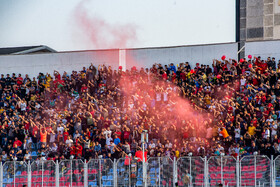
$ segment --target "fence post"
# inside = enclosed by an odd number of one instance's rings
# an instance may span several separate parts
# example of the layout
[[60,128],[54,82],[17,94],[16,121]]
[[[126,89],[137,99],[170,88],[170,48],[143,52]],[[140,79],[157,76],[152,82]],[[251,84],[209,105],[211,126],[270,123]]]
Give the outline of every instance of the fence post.
[[275,186],[274,174],[273,165],[273,155],[271,155],[270,166],[270,177],[271,175],[270,179],[270,183],[272,186],[273,187]]
[[88,187],[88,168],[87,165],[88,167],[87,161],[85,158],[84,165],[84,187]]
[[160,157],[158,157],[159,171],[159,187],[160,187],[161,181],[160,175],[161,171],[160,170],[160,166],[161,162],[160,161]]
[[[113,180],[114,184],[113,183],[114,187],[118,187],[117,186],[118,181],[117,183],[117,177],[118,173],[117,175],[117,170],[116,163],[117,165],[116,159],[114,159],[113,166],[113,174],[114,182]],[[129,159],[130,161],[130,158]]]
[[239,181],[240,177],[240,171],[239,173],[240,167],[239,168],[240,164],[239,156],[237,156],[236,167],[236,183],[237,187],[239,187],[240,183],[240,179]]
[[145,156],[144,155],[142,161],[142,165],[143,169],[142,167],[143,171],[143,187],[146,187],[147,186],[146,181],[146,163],[144,163],[148,161],[145,160]]
[[177,163],[176,165],[177,162],[176,157],[174,157],[173,162],[173,185],[174,187],[177,182],[177,178],[178,180],[177,175]]
[[44,186],[44,182],[43,178],[44,180],[43,174],[44,176],[44,161],[42,160],[39,161],[42,162],[42,176],[41,174],[42,180],[42,187]]
[[[131,159],[129,159],[129,175],[128,173],[129,179],[128,178],[129,181],[129,186],[131,186]],[[119,161],[118,160],[118,162],[119,162]]]
[[221,154],[221,184],[224,185],[223,178],[223,156]]
[[56,161],[55,168],[56,172],[55,173],[56,187],[59,187],[59,164],[57,159]]
[[28,184],[28,187],[31,187],[31,168],[30,159],[28,162],[27,172],[28,178],[27,182],[28,182],[27,186]]
[[73,176],[72,171],[73,173],[72,168],[73,170],[72,163],[72,159],[70,159],[70,186],[72,186]]
[[98,159],[99,165],[99,186],[102,186],[101,181],[102,176],[101,173],[102,175],[101,170],[101,159]]
[[257,185],[256,176],[256,155],[254,155],[254,177],[255,187]]
[[273,177],[274,182],[274,186],[276,186],[276,174],[277,176],[276,171],[276,163],[275,165],[276,160],[280,157],[278,156],[274,159],[273,163],[273,167],[274,179]]
[[16,176],[15,178],[16,174],[16,163],[14,159],[13,162],[13,186],[15,187],[15,180]]
[[191,178],[190,179],[190,186],[192,186],[192,165],[191,161],[192,157],[190,155],[189,160],[189,170]]
[[1,161],[0,166],[0,186],[3,186],[3,165]]
[[209,186],[208,185],[208,167],[207,160],[207,156],[205,156],[204,159],[204,183],[205,187]]

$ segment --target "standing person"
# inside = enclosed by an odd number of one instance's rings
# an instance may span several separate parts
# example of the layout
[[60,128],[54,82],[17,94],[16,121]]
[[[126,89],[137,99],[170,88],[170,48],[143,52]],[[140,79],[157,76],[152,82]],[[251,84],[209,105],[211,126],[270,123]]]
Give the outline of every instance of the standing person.
[[189,186],[191,183],[191,178],[192,178],[187,169],[185,173],[183,176],[183,185],[185,186]]
[[41,147],[44,143],[45,146],[47,142],[47,132],[45,128],[46,127],[41,127],[40,125],[40,139]]

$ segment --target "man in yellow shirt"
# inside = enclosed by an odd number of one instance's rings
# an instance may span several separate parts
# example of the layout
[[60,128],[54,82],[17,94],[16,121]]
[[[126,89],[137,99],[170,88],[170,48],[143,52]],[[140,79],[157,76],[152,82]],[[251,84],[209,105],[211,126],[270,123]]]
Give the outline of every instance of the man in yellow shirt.
[[251,135],[255,135],[256,132],[255,131],[256,127],[252,125],[254,124],[252,122],[248,128],[248,133]]

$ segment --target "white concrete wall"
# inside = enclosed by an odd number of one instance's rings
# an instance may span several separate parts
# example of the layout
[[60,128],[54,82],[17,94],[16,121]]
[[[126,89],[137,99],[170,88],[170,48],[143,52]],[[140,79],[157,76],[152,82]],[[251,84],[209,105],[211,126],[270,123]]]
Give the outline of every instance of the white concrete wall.
[[92,62],[96,67],[100,64],[112,65],[113,69],[117,69],[120,64],[125,68],[131,68],[132,66],[143,67],[149,67],[156,62],[163,64],[168,64],[172,63],[177,64],[183,62],[189,61],[193,68],[198,61],[201,64],[212,64],[212,58],[220,59],[222,55],[226,55],[229,58],[237,59],[237,43],[228,43],[224,44],[199,45],[191,46],[169,47],[156,48],[134,49],[121,50],[121,56],[118,49],[112,50],[81,51],[79,52],[65,52],[45,54],[15,55],[0,56],[0,74],[13,73],[20,73],[23,75],[28,74],[32,77],[37,76],[39,72],[46,73],[53,73],[53,69],[62,73],[65,71],[71,73],[72,70],[80,71],[84,66],[88,67]]
[[212,65],[212,59],[220,59],[224,54],[228,58],[237,59],[238,55],[237,54],[237,50],[238,46],[237,43],[227,43],[225,44],[221,44],[199,45],[191,46],[169,47],[157,48],[135,49],[130,49],[126,50],[126,68],[131,68],[132,66],[143,67],[151,67],[151,65],[155,63],[168,64],[172,63],[177,64],[188,61],[193,68],[197,62],[201,64],[207,64]]
[[257,56],[261,56],[262,58],[262,59],[266,60],[267,57],[275,57],[277,63],[280,58],[280,40],[275,40],[273,41],[260,41],[250,42],[246,42],[245,47],[245,56],[247,59],[248,55]]
[[17,74],[20,73],[24,76],[28,74],[32,77],[37,76],[39,72],[45,73],[49,72],[52,76],[54,69],[62,73],[65,71],[70,73],[74,70],[78,71],[82,70],[82,67],[88,67],[92,63],[97,67],[101,64],[111,65],[114,69],[118,68],[119,64],[119,50],[99,50],[97,51],[92,51],[70,52],[53,53],[45,54],[41,54],[19,55],[12,55],[0,56],[0,74],[15,73]]

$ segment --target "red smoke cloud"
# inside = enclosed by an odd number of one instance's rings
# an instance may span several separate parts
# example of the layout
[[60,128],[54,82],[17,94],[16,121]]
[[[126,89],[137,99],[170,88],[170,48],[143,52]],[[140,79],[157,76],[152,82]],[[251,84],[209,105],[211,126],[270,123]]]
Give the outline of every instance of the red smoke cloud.
[[[183,131],[189,132],[190,136],[194,135],[198,137],[205,137],[206,131],[206,123],[210,123],[212,116],[198,110],[194,108],[191,102],[186,99],[182,98],[180,94],[180,90],[172,83],[164,81],[159,80],[150,84],[148,80],[144,78],[142,78],[141,74],[128,74],[130,75],[125,74],[120,81],[120,86],[123,92],[127,95],[126,100],[127,106],[134,102],[134,110],[136,110],[149,125],[143,128],[148,130],[150,126],[154,125],[162,129],[166,127],[168,128],[172,126],[176,129],[182,132]],[[151,107],[147,109],[148,113],[143,112],[144,109],[143,104],[150,106],[153,99],[157,99],[157,95],[160,95],[160,101],[155,101],[155,107]],[[179,139],[182,137],[172,137],[171,135],[167,138],[171,140]],[[168,99],[164,102],[164,96],[165,92],[168,93]],[[175,88],[178,91],[174,91]]]
[[90,16],[86,7],[86,3],[88,3],[88,0],[82,0],[75,8],[73,14],[73,19],[75,23],[75,27],[76,31],[74,35],[76,40],[80,42],[85,42],[83,43],[88,47],[97,49],[126,48],[138,42],[136,29],[138,29],[136,25],[130,23],[126,24],[110,24],[103,19],[97,16]]
[[[149,84],[147,79],[138,74],[134,75],[123,75],[120,81],[120,87],[127,96],[126,99],[126,105],[129,109],[128,105],[132,102],[134,103],[134,109],[141,114],[147,125],[155,125],[163,128],[165,127],[174,126],[174,128],[191,129],[196,132],[198,136],[201,132],[206,130],[204,123],[204,121],[211,119],[207,115],[202,113],[195,109],[189,101],[179,96],[179,92],[170,91],[170,86],[174,89],[175,85],[164,81],[159,81]],[[98,48],[125,48],[136,43],[138,41],[137,37],[136,26],[132,24],[120,25],[113,25],[108,23],[104,20],[96,16],[92,17],[89,15],[85,7],[87,0],[83,0],[74,10],[74,18],[79,32],[78,39],[84,39],[84,44],[89,47]],[[146,112],[143,112],[143,103],[150,106],[152,101],[159,92],[162,95],[161,102],[156,102],[156,107],[148,109]],[[126,62],[130,67],[134,66],[139,67],[142,63],[137,61],[133,57],[126,55]],[[168,101],[163,103],[163,95],[166,90],[168,90]],[[171,139],[180,137],[168,137]],[[130,115],[130,111],[126,112]]]

